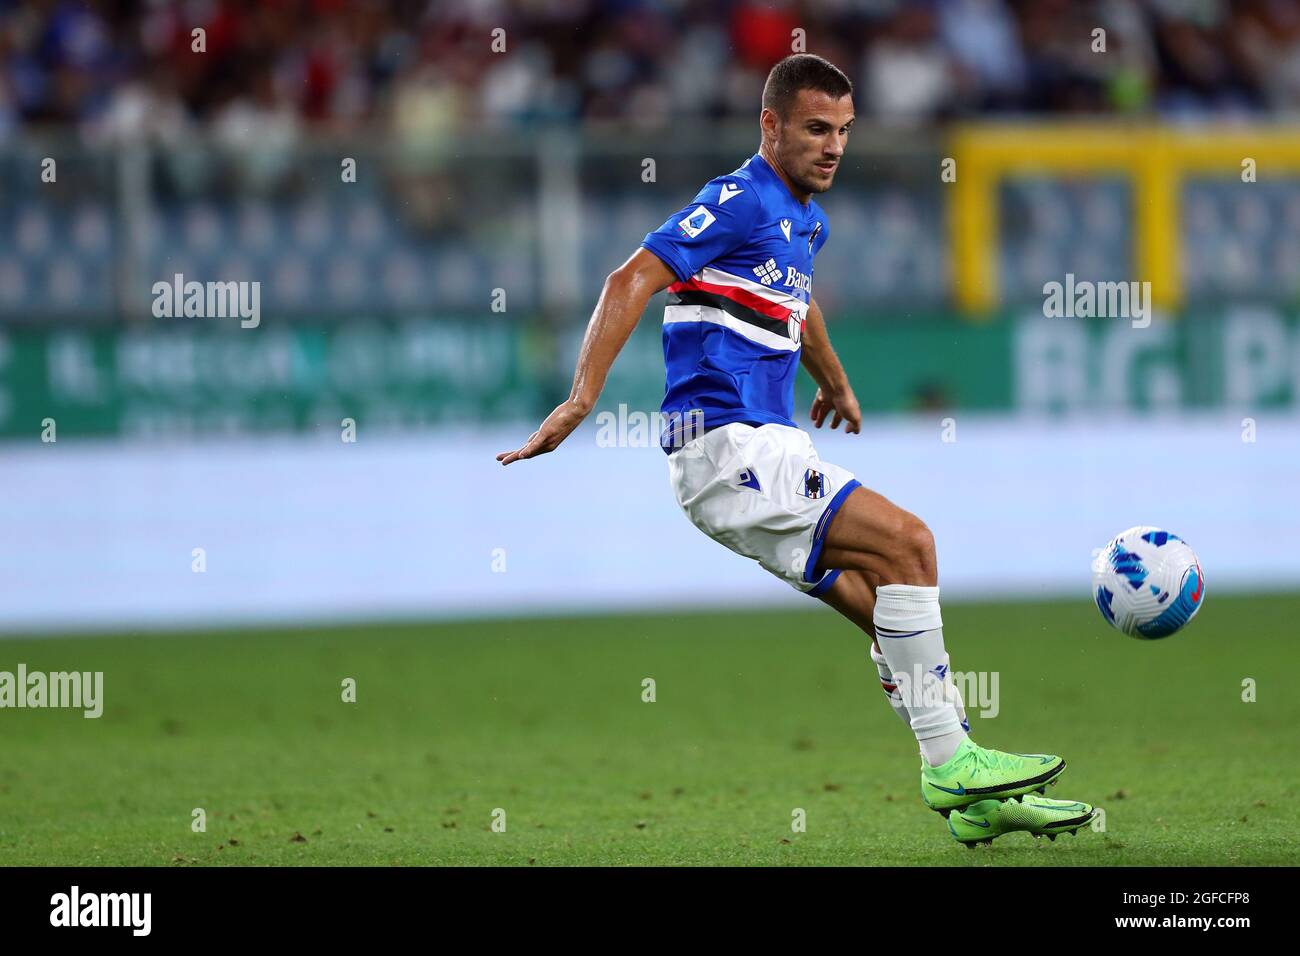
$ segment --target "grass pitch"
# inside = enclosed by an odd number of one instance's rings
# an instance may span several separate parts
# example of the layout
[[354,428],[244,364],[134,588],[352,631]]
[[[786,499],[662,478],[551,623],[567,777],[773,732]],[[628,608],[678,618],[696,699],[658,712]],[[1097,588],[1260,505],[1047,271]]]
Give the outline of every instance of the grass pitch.
[[[0,710],[0,865],[440,864],[1225,865],[1300,863],[1296,805],[1300,760],[1294,740],[1300,705],[1290,681],[1300,667],[1300,596],[1211,597],[1184,634],[1144,644],[1107,629],[1090,603],[945,606],[945,633],[955,670],[998,671],[998,715],[972,718],[974,738],[988,747],[1062,753],[1069,766],[1050,796],[1087,800],[1106,809],[1106,829],[1048,843],[1017,833],[972,851],[955,844],[941,818],[920,804],[915,743],[883,699],[863,636],[822,606],[791,612],[677,614],[202,634],[0,641],[0,669],[104,671],[105,708],[98,720],[65,710]],[[356,703],[341,700],[344,678],[356,679]],[[195,807],[206,812],[206,833],[190,827]],[[1257,681],[1256,702],[1242,701],[1245,678]],[[806,811],[806,832],[791,831],[795,808]],[[655,679],[655,702],[642,702],[646,677]],[[505,832],[490,828],[497,808],[505,812]]]

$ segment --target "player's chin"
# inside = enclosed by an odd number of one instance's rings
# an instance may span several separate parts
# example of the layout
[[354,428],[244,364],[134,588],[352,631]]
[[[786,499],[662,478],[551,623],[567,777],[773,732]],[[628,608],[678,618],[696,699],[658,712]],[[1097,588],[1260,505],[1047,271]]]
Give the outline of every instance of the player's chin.
[[834,169],[827,173],[819,168],[815,168],[816,172],[804,185],[810,192],[817,193],[822,193],[828,191],[832,186],[834,175]]

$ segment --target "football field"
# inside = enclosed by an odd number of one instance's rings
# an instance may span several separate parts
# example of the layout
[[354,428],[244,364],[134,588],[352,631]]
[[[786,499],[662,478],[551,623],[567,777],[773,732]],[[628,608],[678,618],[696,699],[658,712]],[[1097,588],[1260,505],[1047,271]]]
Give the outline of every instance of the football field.
[[[1296,805],[1300,758],[1294,743],[1300,703],[1290,680],[1300,666],[1300,596],[1224,597],[1210,592],[1206,607],[1188,629],[1163,642],[1141,643],[1113,632],[1085,598],[1070,603],[945,605],[945,634],[955,670],[997,674],[995,715],[968,703],[976,741],[1003,750],[1060,752],[1069,766],[1049,796],[1089,801],[1105,808],[1105,830],[1050,842],[1015,833],[970,851],[953,842],[942,819],[920,804],[915,742],[888,707],[867,654],[867,639],[827,609],[623,616],[166,635],[0,641],[0,671],[103,671],[104,711],[97,720],[70,710],[4,710],[0,766],[0,864],[206,865],[639,864],[816,865],[1274,865],[1300,862]],[[348,678],[355,680],[355,703],[342,699]],[[1242,700],[1248,678],[1256,700]],[[196,809],[207,829],[194,832]]]

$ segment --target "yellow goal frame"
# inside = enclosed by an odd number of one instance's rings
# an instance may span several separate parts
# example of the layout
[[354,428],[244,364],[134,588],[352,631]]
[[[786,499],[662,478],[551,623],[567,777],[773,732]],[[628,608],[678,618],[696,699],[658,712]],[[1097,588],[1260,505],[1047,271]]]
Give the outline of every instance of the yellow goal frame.
[[965,313],[984,316],[1000,305],[998,184],[1010,175],[1080,176],[1123,175],[1132,184],[1135,215],[1133,224],[1134,280],[1151,282],[1152,301],[1159,308],[1173,310],[1184,304],[1179,221],[1181,186],[1188,174],[1243,178],[1247,160],[1254,160],[1254,175],[1300,174],[1300,130],[1271,127],[1203,127],[1191,129],[1155,125],[1092,124],[965,125],[954,128],[949,140],[956,175],[948,207],[948,236],[955,302]]

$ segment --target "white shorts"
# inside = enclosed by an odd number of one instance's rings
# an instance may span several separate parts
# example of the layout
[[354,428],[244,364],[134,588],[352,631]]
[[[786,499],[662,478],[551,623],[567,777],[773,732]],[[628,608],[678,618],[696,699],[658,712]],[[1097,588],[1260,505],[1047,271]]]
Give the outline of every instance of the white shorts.
[[831,519],[858,482],[848,470],[820,460],[806,431],[775,423],[758,427],[734,422],[714,429],[682,446],[669,456],[670,480],[679,505],[697,528],[726,547],[755,561],[796,588],[817,597],[827,590],[840,572],[833,569],[818,577],[816,568]]

